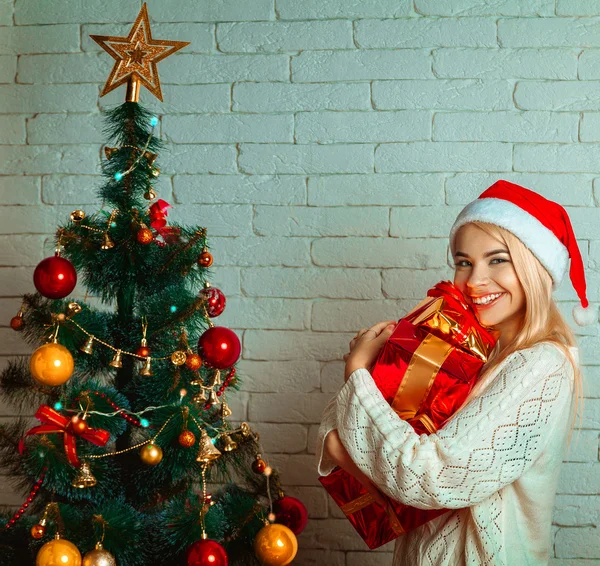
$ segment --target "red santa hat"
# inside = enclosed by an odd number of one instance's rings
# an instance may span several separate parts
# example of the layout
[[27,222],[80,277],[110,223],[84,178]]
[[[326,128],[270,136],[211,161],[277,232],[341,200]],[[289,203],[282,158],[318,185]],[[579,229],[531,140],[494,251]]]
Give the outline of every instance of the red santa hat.
[[476,200],[468,204],[460,213],[450,231],[450,244],[453,252],[455,238],[459,228],[465,224],[476,221],[494,224],[506,229],[519,238],[528,249],[532,252],[551,275],[554,289],[558,287],[563,279],[570,261],[570,280],[581,302],[573,310],[573,316],[577,325],[584,326],[594,323],[598,317],[597,308],[589,305],[586,295],[586,282],[582,258],[568,214],[562,206],[528,189],[505,180],[498,180],[481,194]]

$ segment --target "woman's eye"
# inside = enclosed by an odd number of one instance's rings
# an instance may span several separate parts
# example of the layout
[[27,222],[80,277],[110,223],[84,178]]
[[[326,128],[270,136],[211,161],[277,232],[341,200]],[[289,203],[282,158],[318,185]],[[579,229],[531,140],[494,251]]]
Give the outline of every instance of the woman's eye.
[[[466,266],[462,264],[469,264],[471,263],[466,260],[462,260],[460,261],[455,263],[455,267],[466,267]],[[508,262],[508,260],[501,258],[496,258],[490,261],[491,264],[494,264],[494,262],[502,262],[500,263]]]

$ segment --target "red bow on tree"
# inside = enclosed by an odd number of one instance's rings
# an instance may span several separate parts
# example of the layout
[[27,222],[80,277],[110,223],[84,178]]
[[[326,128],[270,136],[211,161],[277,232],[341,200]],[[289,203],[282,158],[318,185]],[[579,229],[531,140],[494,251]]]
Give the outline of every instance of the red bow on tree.
[[157,230],[162,228],[166,226],[167,222],[166,218],[168,214],[168,209],[173,207],[168,203],[162,199],[158,199],[155,203],[150,206],[149,211],[151,222],[151,226]]
[[[81,433],[76,432],[72,427],[70,418],[62,415],[47,405],[41,405],[34,416],[44,424],[34,427],[27,432],[26,436],[37,434],[60,433],[64,433],[64,446],[66,455],[69,462],[76,467],[80,467],[80,462],[76,452],[76,437],[79,436],[92,443],[98,446],[105,446],[110,437],[110,433],[103,429],[95,429],[89,428]],[[20,444],[20,452],[23,453],[24,446],[22,442]]]
[[164,243],[169,244],[175,243],[179,241],[180,229],[176,227],[167,226],[167,222],[166,218],[168,214],[168,208],[173,207],[168,203],[162,199],[158,199],[157,202],[150,206],[149,213],[151,221],[150,226],[155,229],[162,238],[164,242],[156,241],[159,245],[164,246]]

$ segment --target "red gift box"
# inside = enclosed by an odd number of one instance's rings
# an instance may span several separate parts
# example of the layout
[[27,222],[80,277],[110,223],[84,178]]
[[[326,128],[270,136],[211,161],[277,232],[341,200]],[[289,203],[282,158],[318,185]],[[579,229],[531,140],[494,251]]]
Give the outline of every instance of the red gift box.
[[[410,424],[417,433],[433,433],[462,406],[473,386],[497,339],[497,335],[479,323],[472,308],[465,300],[461,292],[450,281],[442,281],[427,292],[427,298],[401,319],[382,349],[371,372],[375,383],[396,413]],[[444,513],[446,509],[424,510],[411,507],[384,497],[388,503],[386,510],[374,503],[372,497],[358,480],[339,467],[327,476],[319,477],[319,480],[353,525],[370,549],[376,548]]]

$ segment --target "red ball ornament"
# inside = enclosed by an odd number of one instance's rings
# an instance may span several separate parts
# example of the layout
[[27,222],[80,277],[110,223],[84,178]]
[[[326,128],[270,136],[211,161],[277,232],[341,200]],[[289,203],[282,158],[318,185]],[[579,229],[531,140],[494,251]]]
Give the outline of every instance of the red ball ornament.
[[207,539],[197,541],[191,545],[187,551],[187,566],[228,566],[228,557],[224,548],[217,541]]
[[137,233],[136,237],[138,242],[143,245],[149,244],[154,240],[154,235],[151,229],[146,227],[140,229]]
[[38,292],[45,297],[52,299],[60,299],[65,297],[71,293],[75,287],[77,282],[77,275],[74,266],[65,258],[56,255],[45,259],[40,262],[34,271],[33,277],[35,286]]
[[218,317],[223,311],[226,304],[226,297],[218,288],[212,287],[206,287],[199,293],[204,299],[207,311],[209,317]]
[[208,251],[203,251],[198,259],[198,263],[201,267],[205,267],[206,268],[211,266],[213,262],[213,256]]
[[195,444],[196,440],[195,436],[192,432],[188,430],[183,430],[178,437],[178,441],[181,446],[187,448],[191,447]]
[[308,518],[308,513],[306,508],[301,501],[293,497],[286,496],[274,502],[273,509],[276,516],[276,523],[283,524],[294,532],[298,536],[303,531],[307,524]]
[[70,422],[70,426],[73,431],[77,434],[82,434],[88,430],[88,425],[86,421],[80,416],[76,415],[71,418]]
[[22,330],[23,324],[23,317],[18,315],[16,315],[11,319],[10,324],[11,328],[16,331],[18,331]]
[[253,460],[252,467],[253,471],[257,474],[262,474],[265,470],[267,465],[265,461],[261,458],[258,455],[254,461]]
[[241,344],[236,334],[231,330],[225,327],[220,326],[216,326],[210,328],[199,337],[198,348],[199,353],[206,364],[217,369],[224,369],[230,367],[236,362],[240,355],[241,349]]
[[192,371],[198,370],[202,365],[202,361],[201,357],[197,354],[189,354],[188,352],[185,363],[186,367]]
[[136,354],[139,356],[146,358],[150,356],[150,348],[146,346],[140,346],[137,351]]

